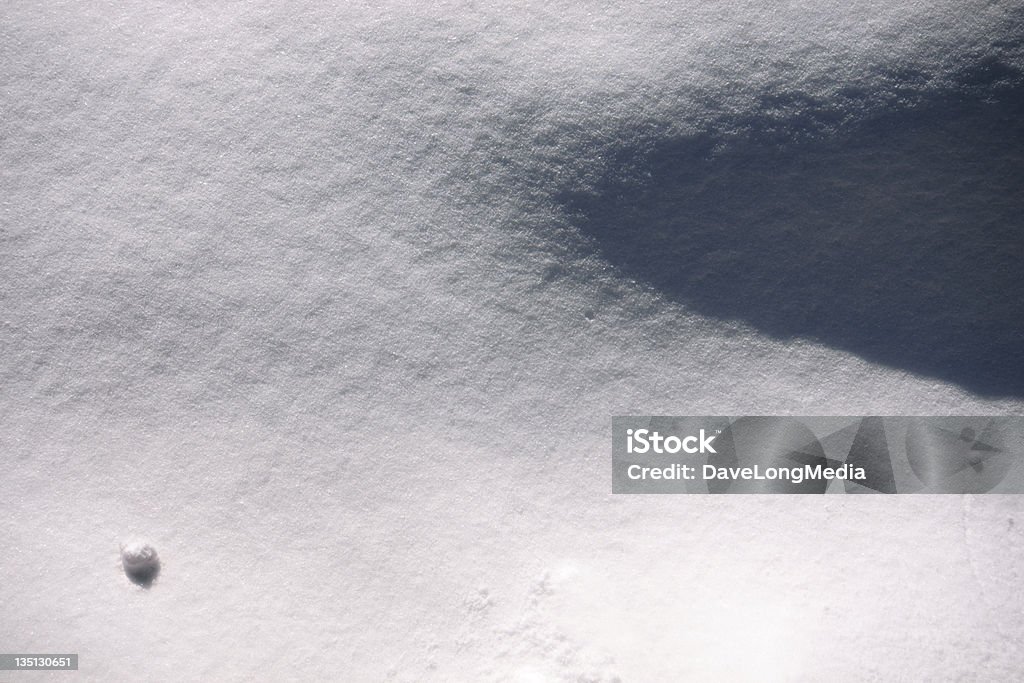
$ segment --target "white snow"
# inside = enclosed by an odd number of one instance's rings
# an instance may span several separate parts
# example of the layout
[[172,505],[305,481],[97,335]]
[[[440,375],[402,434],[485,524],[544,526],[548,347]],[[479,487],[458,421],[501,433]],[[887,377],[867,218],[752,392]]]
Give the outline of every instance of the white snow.
[[[1021,12],[1014,2],[633,2],[239,3],[8,1],[0,11],[0,255],[4,276],[0,302],[0,458],[0,652],[78,652],[82,681],[172,680],[531,681],[1018,679],[1021,671],[1022,503],[1015,497],[613,497],[610,493],[610,416],[628,414],[1021,414],[1021,395],[981,396],[964,383],[866,359],[850,349],[769,334],[746,321],[716,317],[612,266],[559,198],[600,194],[611,176],[624,188],[645,176],[614,159],[705,134],[727,148],[766,120],[785,126],[803,109],[763,110],[766,94],[797,93],[810,102],[814,135],[839,135],[876,115],[965,88],[961,74],[986,60],[1021,69]],[[131,584],[111,558],[121,540],[138,535],[160,551],[160,576],[147,591]],[[985,182],[988,170],[965,165],[962,193]],[[11,680],[48,680],[59,674],[16,672]]]

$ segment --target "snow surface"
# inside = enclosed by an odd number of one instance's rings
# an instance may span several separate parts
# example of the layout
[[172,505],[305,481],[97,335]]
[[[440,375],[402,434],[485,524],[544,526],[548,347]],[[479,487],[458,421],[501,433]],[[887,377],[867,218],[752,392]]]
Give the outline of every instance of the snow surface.
[[[78,674],[8,672],[4,680],[466,680],[529,681],[1020,679],[1024,639],[1021,500],[1015,497],[611,497],[609,419],[615,414],[1022,414],[1021,344],[1022,10],[1012,1],[351,3],[7,2],[0,9],[2,240],[0,446],[4,467],[0,515],[0,652],[80,653]],[[132,584],[120,566],[119,543],[136,535],[147,538],[161,554],[161,573],[149,589]]]

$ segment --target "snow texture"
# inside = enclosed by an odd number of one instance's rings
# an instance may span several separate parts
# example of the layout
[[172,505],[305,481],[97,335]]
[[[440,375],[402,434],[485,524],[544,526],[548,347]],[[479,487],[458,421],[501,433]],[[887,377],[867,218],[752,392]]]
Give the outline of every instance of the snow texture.
[[[1015,497],[611,497],[610,416],[618,414],[1019,414],[1024,410],[1022,240],[1024,14],[1016,1],[979,1],[332,3],[7,1],[0,9],[0,264],[0,404],[4,494],[0,499],[0,651],[80,653],[80,681],[174,680],[529,681],[1020,679],[1024,639],[1021,500]],[[110,560],[118,541],[135,534],[151,539],[165,564],[149,591],[133,586]],[[49,674],[18,672],[17,681],[49,680]]]

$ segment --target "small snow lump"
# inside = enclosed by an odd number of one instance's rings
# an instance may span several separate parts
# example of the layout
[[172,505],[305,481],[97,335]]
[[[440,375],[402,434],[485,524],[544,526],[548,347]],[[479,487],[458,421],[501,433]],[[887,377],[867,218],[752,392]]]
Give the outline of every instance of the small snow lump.
[[148,543],[137,541],[121,544],[121,559],[124,570],[129,579],[138,585],[149,586],[160,571],[160,560],[154,547]]

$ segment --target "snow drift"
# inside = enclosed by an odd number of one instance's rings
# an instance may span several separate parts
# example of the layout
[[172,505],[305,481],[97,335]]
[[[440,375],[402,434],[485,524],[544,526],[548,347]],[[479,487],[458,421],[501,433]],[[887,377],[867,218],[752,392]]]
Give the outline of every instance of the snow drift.
[[[698,678],[1017,677],[1021,657],[1019,504],[1014,498],[642,499],[609,495],[609,418],[615,414],[1012,414],[1022,410],[1020,364],[1021,13],[1013,2],[787,3],[769,8],[741,0],[725,3],[386,3],[382,5],[8,2],[0,11],[2,227],[3,496],[0,500],[0,650],[80,653],[81,680],[658,680]],[[147,590],[124,576],[118,544],[139,535],[160,552],[160,574]]]

